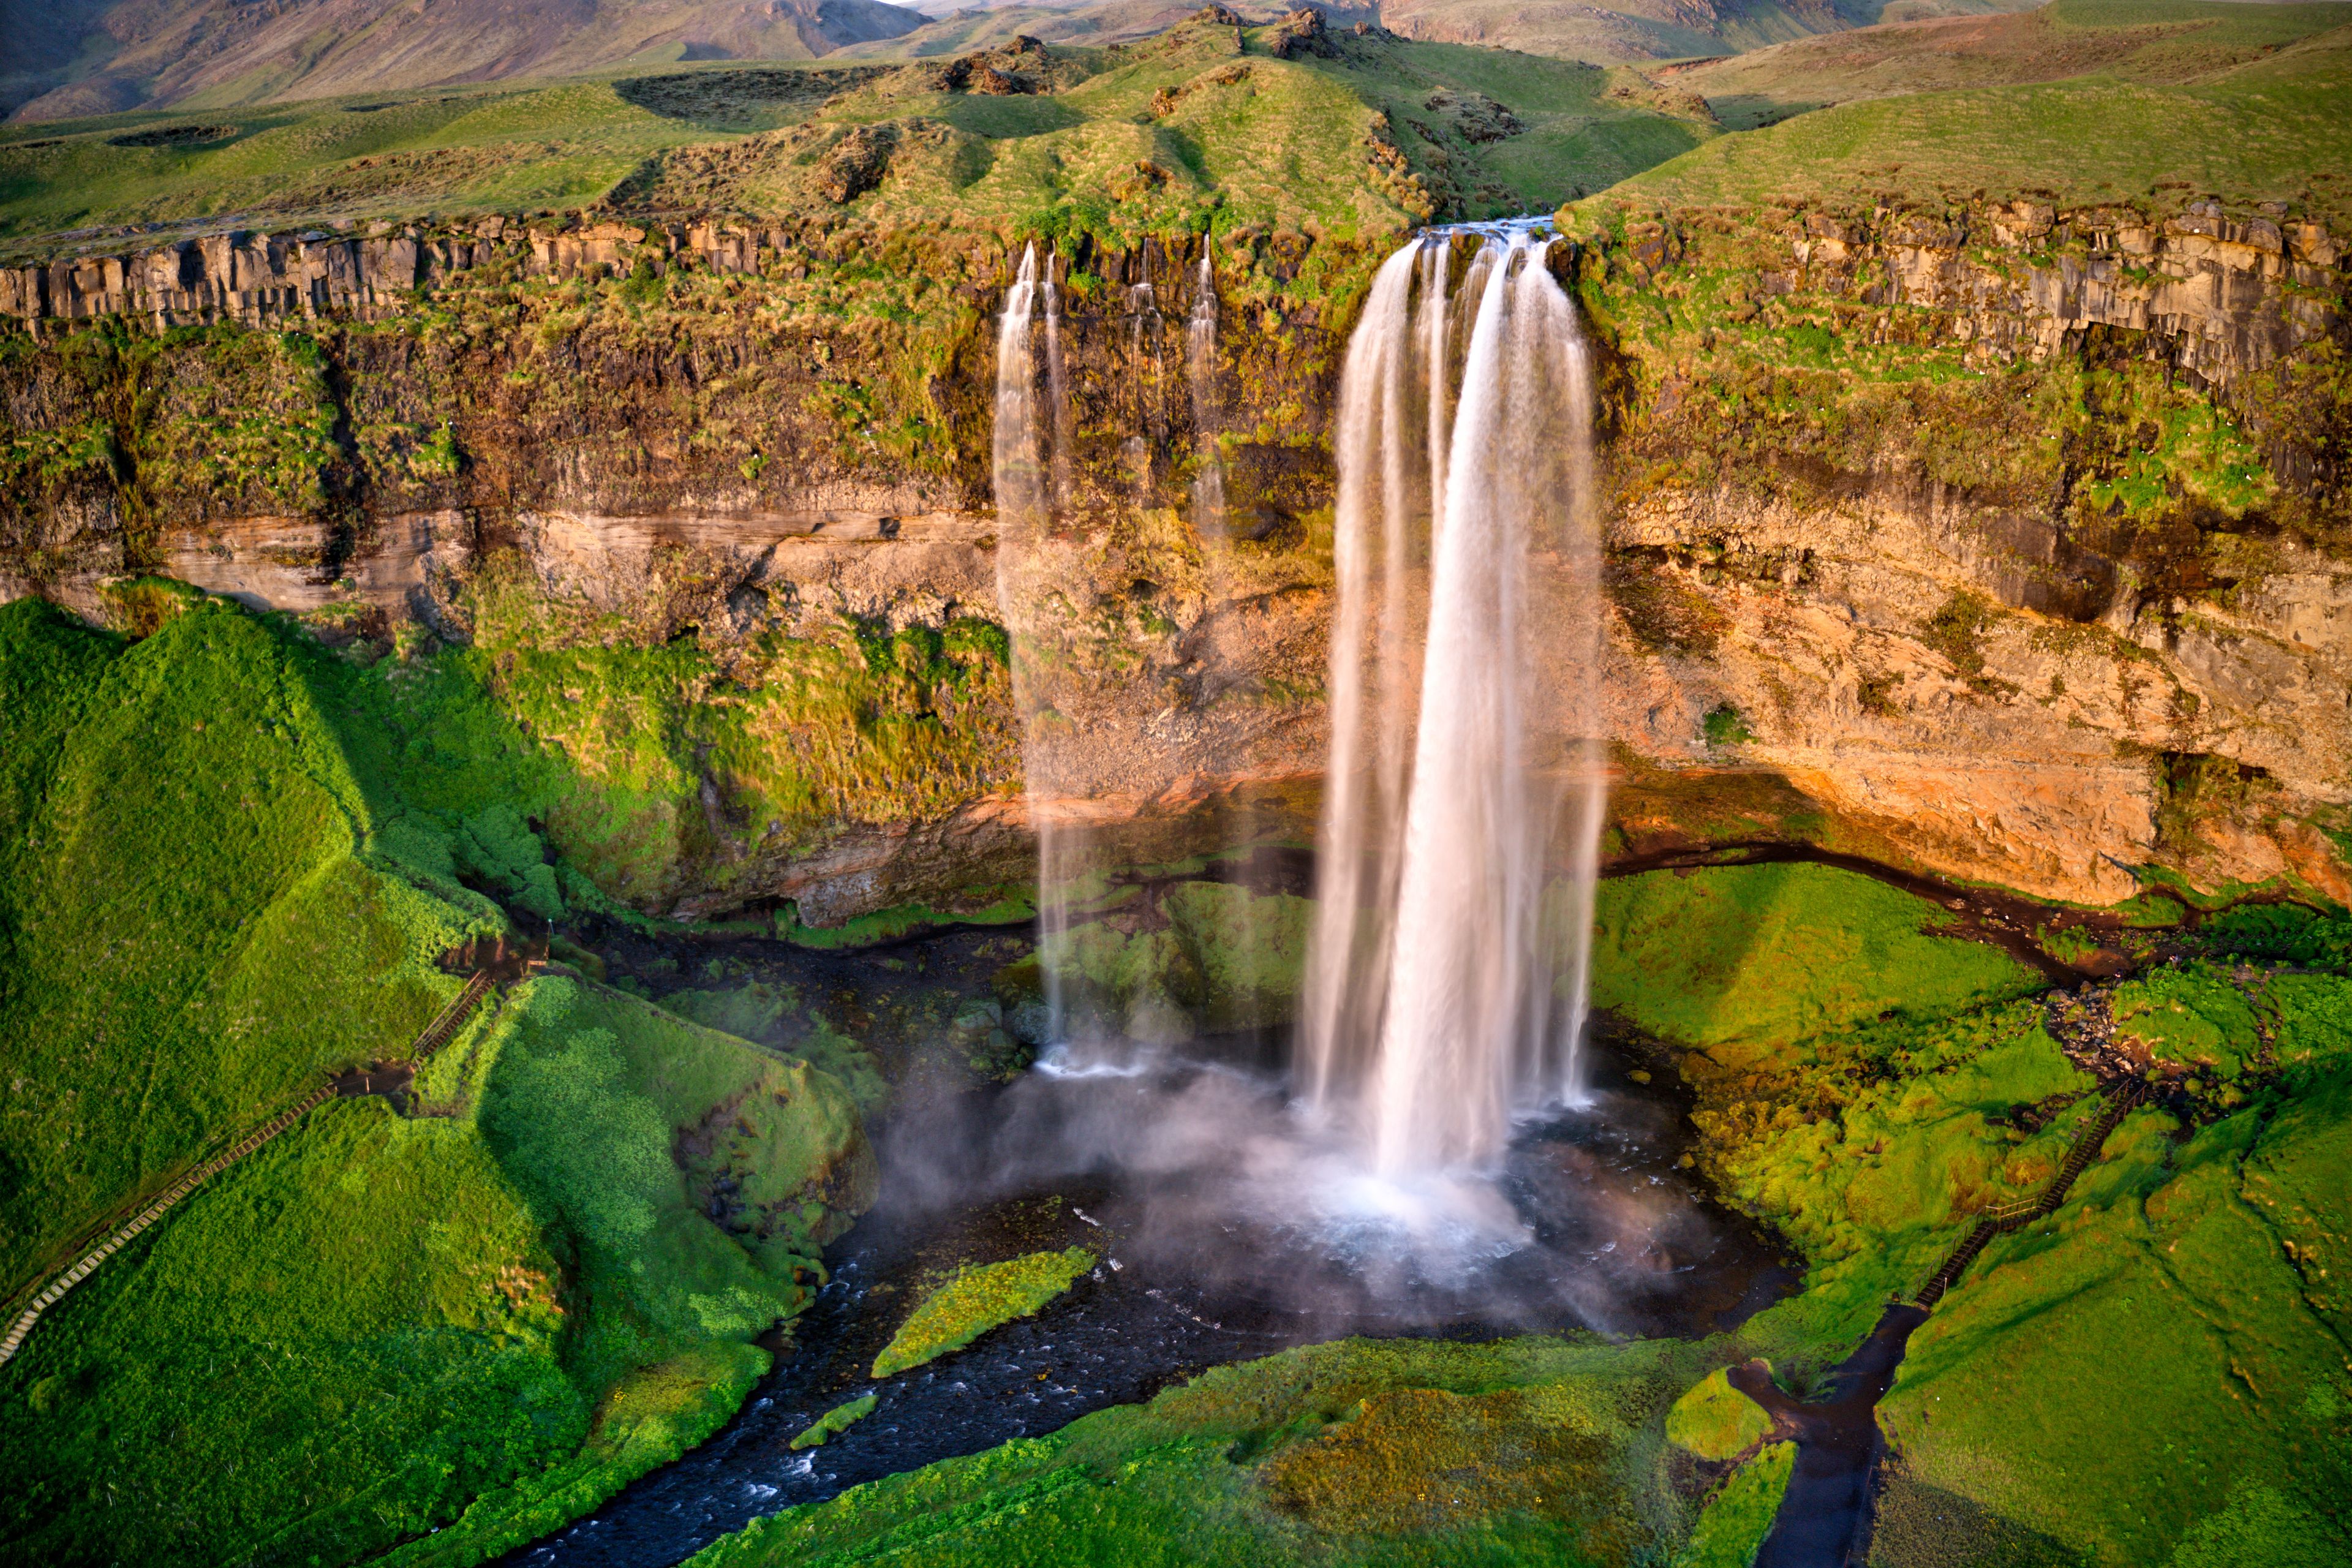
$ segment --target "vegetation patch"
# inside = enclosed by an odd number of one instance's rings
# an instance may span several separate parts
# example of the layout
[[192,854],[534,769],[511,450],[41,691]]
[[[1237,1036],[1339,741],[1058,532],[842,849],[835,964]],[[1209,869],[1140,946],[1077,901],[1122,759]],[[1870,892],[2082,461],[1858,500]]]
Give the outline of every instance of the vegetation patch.
[[[418,1072],[415,1118],[375,1100],[333,1100],[183,1205],[56,1306],[0,1375],[0,1445],[18,1459],[0,1531],[43,1561],[396,1560],[467,1568],[554,1527],[716,1429],[769,1361],[750,1341],[804,1305],[809,1261],[872,1193],[873,1171],[851,1098],[823,1072],[603,989],[546,978],[516,987]],[[95,1228],[341,1067],[394,1058],[462,983],[434,961],[469,938],[505,927],[498,908],[461,881],[548,868],[528,823],[487,808],[534,761],[431,668],[359,667],[327,651],[288,619],[177,595],[134,644],[28,599],[0,607],[0,1028],[16,1091],[0,1123],[8,1279],[27,1286]],[[368,721],[391,710],[420,728]],[[526,902],[529,876],[500,891]]]
[[871,1375],[879,1380],[964,1347],[990,1330],[1018,1318],[1031,1316],[1068,1289],[1074,1281],[1097,1265],[1093,1252],[1076,1247],[1058,1252],[1044,1252],[963,1270],[929,1291],[876,1358]]
[[1728,1384],[1726,1370],[1719,1368],[1678,1399],[1668,1412],[1665,1432],[1668,1442],[1701,1459],[1719,1463],[1740,1458],[1754,1450],[1772,1430],[1772,1417],[1751,1398]]
[[795,1451],[821,1446],[871,1413],[877,1405],[877,1396],[869,1394],[835,1407],[793,1438],[787,1447]]
[[1708,1502],[1683,1549],[1673,1558],[1673,1568],[1748,1568],[1780,1510],[1794,1465],[1796,1447],[1792,1442],[1768,1445],[1737,1470]]
[[698,1568],[856,1562],[887,1551],[894,1562],[939,1566],[990,1562],[1244,1565],[1280,1561],[1493,1565],[1564,1563],[1619,1566],[1666,1557],[1694,1512],[1663,1479],[1656,1428],[1672,1396],[1699,1371],[1701,1352],[1670,1342],[1522,1339],[1475,1346],[1427,1341],[1340,1341],[1214,1370],[1144,1405],[1099,1412],[1053,1434],[868,1484],[831,1501],[761,1520],[694,1559]]

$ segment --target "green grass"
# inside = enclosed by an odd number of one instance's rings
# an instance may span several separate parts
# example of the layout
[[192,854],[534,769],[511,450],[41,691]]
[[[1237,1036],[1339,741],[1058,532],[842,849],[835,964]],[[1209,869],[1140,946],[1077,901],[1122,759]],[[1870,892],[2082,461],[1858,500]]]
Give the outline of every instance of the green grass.
[[2238,1076],[2259,1047],[2253,1010],[2226,975],[2201,963],[2186,970],[2159,969],[2116,987],[2112,1005],[2117,1039],[2127,1047],[2137,1046],[2157,1064],[2189,1067],[2225,1079]]
[[1956,26],[1893,27],[1801,40],[1714,62],[1676,75],[1674,85],[1704,94],[1726,123],[1743,129],[1829,104],[1853,100],[2096,77],[2165,86],[2197,81],[2258,60],[2270,51],[2342,25],[2342,13],[2330,5],[2209,4],[2197,0],[2058,0],[1992,21],[1976,19]]
[[869,1394],[835,1407],[791,1440],[788,1447],[794,1451],[821,1446],[871,1413],[877,1405],[877,1396]]
[[[430,1114],[401,1120],[378,1100],[333,1101],[190,1198],[54,1308],[0,1376],[0,1443],[16,1468],[0,1507],[0,1533],[42,1561],[352,1561],[384,1553],[461,1568],[542,1533],[717,1428],[768,1362],[749,1340],[801,1308],[816,1250],[870,1200],[875,1174],[849,1093],[818,1070],[614,993],[547,978],[515,989],[419,1074]],[[151,635],[129,643],[27,599],[0,608],[0,1048],[14,1091],[0,1120],[0,1198],[12,1280],[29,1285],[80,1227],[131,1202],[341,1066],[394,1057],[459,983],[432,960],[501,917],[455,877],[454,843],[477,879],[544,850],[522,822],[478,807],[514,779],[544,785],[546,770],[467,687],[421,670],[365,668],[327,653],[288,619],[133,584],[118,600]],[[374,725],[415,685],[427,714],[479,722]]]
[[0,1120],[0,1279],[21,1283],[68,1237],[134,1195],[157,1190],[221,1135],[260,1120],[343,1065],[396,1057],[457,986],[430,963],[482,917],[425,895],[364,861],[364,797],[304,678],[301,652],[249,616],[223,605],[198,605],[135,646],[88,631],[29,599],[1,608],[0,647],[26,749],[9,769],[17,803],[0,908],[9,962],[0,973],[0,1070],[18,1084]]
[[1759,1405],[1728,1383],[1724,1370],[1720,1368],[1680,1397],[1667,1413],[1664,1430],[1667,1441],[1704,1460],[1719,1463],[1733,1460],[1750,1454],[1771,1430],[1773,1419]]
[[102,223],[158,224],[186,230],[231,214],[274,228],[300,226],[291,219],[412,215],[422,210],[514,212],[577,205],[600,198],[653,153],[708,137],[707,129],[642,110],[619,96],[608,81],[373,95],[361,101],[389,107],[357,112],[351,98],[211,110],[200,121],[236,127],[235,138],[198,148],[112,146],[110,138],[141,127],[190,122],[184,110],[14,128],[0,143],[0,241]]
[[1043,1252],[961,1271],[931,1290],[913,1310],[873,1363],[872,1376],[885,1378],[967,1346],[990,1330],[1018,1318],[1031,1316],[1065,1291],[1097,1262],[1094,1253],[1079,1247],[1058,1252]]
[[1927,1019],[2038,987],[2038,978],[1993,947],[1934,932],[1949,922],[1943,911],[1919,899],[1859,874],[1826,866],[1798,864],[1654,872],[1601,882],[1596,903],[1592,998],[1651,1032],[1704,1050],[1728,1066],[1760,1061],[1796,1042],[1886,1013]]
[[1658,1560],[1687,1529],[1689,1508],[1664,1481],[1657,1428],[1667,1403],[1696,1374],[1701,1353],[1677,1342],[1523,1340],[1487,1344],[1346,1340],[1213,1371],[1145,1405],[1100,1412],[1054,1434],[859,1487],[825,1504],[790,1510],[716,1544],[694,1560],[698,1568],[887,1561],[905,1564],[1250,1564],[1294,1560],[1351,1564],[1619,1564]]
[[[2352,1404],[2339,1404],[2349,1297],[2339,1284],[2352,1167],[2352,984],[2336,973],[2223,971],[2234,945],[2332,955],[2325,917],[2253,911],[2207,928],[2217,962],[2153,971],[2118,989],[2118,1025],[2167,1042],[2175,1058],[2233,1054],[2234,1082],[2205,1068],[2196,1128],[2152,1109],[2130,1116],[2055,1216],[1995,1242],[1919,1332],[1882,1415],[1906,1481],[1936,1498],[1952,1545],[1999,1556],[2000,1541],[2042,1541],[2092,1563],[2203,1562],[2234,1549],[2254,1561],[2326,1561],[2344,1549],[2340,1502],[2352,1463]],[[2097,1103],[2042,1030],[2037,1005],[1997,1001],[1938,1016],[1915,1005],[1886,1018],[1851,1014],[1813,1033],[1713,1044],[1718,1013],[1689,1003],[1660,1015],[1693,1051],[1683,1067],[1698,1097],[1699,1161],[1735,1205],[1774,1224],[1808,1261],[1807,1290],[1750,1320],[1740,1337],[1801,1378],[1843,1357],[1891,1291],[1908,1287],[1961,1237],[1976,1211],[2044,1184]],[[1764,948],[1834,995],[1858,963],[1816,936]],[[1688,894],[1679,924],[1694,952],[1720,952],[1727,901]],[[1859,912],[1835,895],[1796,909],[1798,931],[1838,931]],[[1738,979],[1699,970],[1695,1001],[1737,990]],[[1711,1431],[1703,1384],[1680,1423],[1694,1435]]]
[[2352,1548],[2341,1508],[2352,1470],[2352,1404],[2345,1400],[2343,1291],[2318,1270],[2344,1255],[2345,1193],[2352,1184],[2352,1084],[2339,1071],[2325,1091],[2241,1112],[2183,1140],[2152,1112],[2135,1114],[2059,1217],[2003,1240],[1917,1335],[1880,1417],[1910,1472],[1930,1485],[1962,1494],[2101,1563],[2176,1563],[2334,1561]]
[[[364,112],[350,99],[211,110],[203,119],[236,128],[234,137],[198,148],[124,148],[110,144],[123,131],[186,120],[153,112],[40,125],[0,134],[0,245],[44,246],[42,237],[98,225],[140,224],[191,231],[225,214],[281,230],[327,219],[518,213],[604,203],[662,212],[718,209],[769,217],[834,210],[816,189],[824,157],[846,127],[889,121],[902,134],[887,179],[848,209],[862,223],[899,229],[942,224],[995,233],[1087,234],[1120,241],[1213,226],[1388,234],[1425,215],[1479,216],[1545,208],[1690,149],[1707,128],[1602,95],[1602,72],[1591,67],[1459,46],[1349,41],[1347,59],[1275,60],[1255,40],[1242,47],[1251,72],[1237,84],[1194,81],[1238,58],[1231,29],[1182,27],[1143,45],[1057,51],[1062,85],[1050,96],[997,98],[920,91],[909,77],[890,76],[824,102],[793,99],[757,114],[728,94],[725,70],[708,71],[714,117],[656,113],[634,100],[625,82],[582,80],[371,96]],[[1503,100],[1528,129],[1502,142],[1475,142],[1424,105],[1440,87],[1483,91]],[[1370,172],[1376,115],[1391,114],[1402,161],[1385,185]],[[1154,94],[1191,85],[1171,112],[1154,112]]]
[[[2218,18],[2246,36],[2314,34],[2280,50],[2216,68],[2176,86],[2161,69],[2144,81],[2103,75],[2057,82],[1973,87],[1844,103],[1748,134],[1723,137],[1631,179],[1610,198],[1684,206],[1755,205],[1790,198],[1843,205],[1895,185],[1915,203],[1981,192],[1996,199],[2032,189],[2065,206],[2143,198],[2163,188],[2218,195],[2235,204],[2271,199],[2292,201],[2339,224],[2352,216],[2352,189],[2330,175],[2352,163],[2352,84],[2343,66],[2352,37],[2332,7],[2133,5],[2081,7],[2086,21],[2161,20],[2177,15]],[[1786,90],[1803,92],[1801,76]]]
[[1674,1568],[1748,1568],[1770,1529],[1784,1497],[1795,1461],[1796,1447],[1792,1442],[1769,1445],[1739,1468],[1708,1503],[1684,1548],[1673,1560]]

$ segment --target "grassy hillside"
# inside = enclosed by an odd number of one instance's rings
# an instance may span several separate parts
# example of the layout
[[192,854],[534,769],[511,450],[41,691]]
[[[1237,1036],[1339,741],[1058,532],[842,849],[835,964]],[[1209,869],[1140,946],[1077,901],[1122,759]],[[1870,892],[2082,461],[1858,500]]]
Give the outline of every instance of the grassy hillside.
[[[0,1532],[25,1562],[356,1561],[415,1537],[406,1559],[463,1567],[552,1527],[713,1429],[768,1363],[751,1340],[805,1303],[802,1273],[875,1182],[854,1102],[829,1075],[600,988],[550,977],[518,987],[419,1075],[420,1115],[395,1116],[383,1100],[335,1100],[199,1192],[53,1308],[0,1377],[0,1447],[11,1468]],[[293,625],[155,584],[131,584],[116,606],[134,642],[27,599],[0,608],[0,1066],[13,1089],[0,1116],[0,1231],[13,1298],[71,1253],[70,1239],[345,1065],[394,1058],[459,983],[435,963],[444,949],[505,920],[468,882],[521,901],[554,891],[542,840],[512,811],[550,773],[462,680],[341,659]]]
[[[275,230],[341,219],[526,212],[602,204],[635,216],[718,211],[772,216],[833,213],[877,226],[949,223],[1002,230],[1058,207],[1099,228],[1136,234],[1253,225],[1386,234],[1427,216],[1485,216],[1545,208],[1695,146],[1710,128],[1607,95],[1601,70],[1501,52],[1334,35],[1326,53],[1275,58],[1270,32],[1196,20],[1135,45],[989,57],[1033,90],[985,95],[946,81],[936,63],[883,69],[764,67],[301,103],[170,118],[152,113],[19,128],[0,134],[0,245],[22,248],[44,236],[126,225],[169,235],[226,221]],[[874,127],[888,140],[877,177],[845,198],[829,194],[845,134]]]
[[[2169,192],[2213,195],[2231,203],[2284,202],[2341,226],[2352,220],[2352,24],[2340,5],[2273,6],[2063,0],[2048,16],[2019,19],[2003,48],[1974,58],[1930,54],[1937,70],[1962,77],[1979,70],[1998,83],[1850,101],[1746,135],[1725,137],[1628,181],[1612,198],[1682,206],[1755,206],[1776,201],[1853,202],[1894,191],[1912,203],[2032,192],[2064,205],[2146,198]],[[1864,37],[1853,74],[1824,49],[1717,68],[1728,93],[1796,104],[1861,93],[1885,46],[1909,37],[1893,32]],[[2060,81],[2044,37],[2103,60]],[[1936,76],[1908,76],[1900,64],[1889,68],[1888,82],[1945,86]]]
[[0,110],[37,122],[151,105],[191,110],[526,77],[551,77],[639,62],[724,58],[810,59],[851,43],[901,35],[922,22],[918,13],[880,0],[776,0],[755,7],[706,0],[509,5],[467,0],[436,5],[431,14],[383,0],[327,0],[269,14],[196,4],[130,4],[118,0],[84,0],[67,6],[0,8],[0,19],[31,44],[20,67],[0,75]]
[[1382,23],[1412,38],[1487,45],[1566,59],[1613,63],[1735,54],[1813,35],[1925,16],[1993,12],[2020,8],[2025,0],[1719,0],[1701,7],[1654,0],[1391,0],[1380,8]]
[[6,607],[5,658],[16,706],[50,734],[8,749],[12,790],[26,805],[8,835],[12,874],[0,883],[0,1069],[17,1084],[1,1121],[0,1278],[20,1281],[56,1245],[131,1194],[155,1190],[215,1139],[307,1092],[326,1070],[395,1055],[458,985],[432,968],[433,956],[461,941],[485,915],[428,898],[358,858],[365,830],[361,792],[288,647],[265,626],[229,608],[203,606],[129,647],[31,600]]

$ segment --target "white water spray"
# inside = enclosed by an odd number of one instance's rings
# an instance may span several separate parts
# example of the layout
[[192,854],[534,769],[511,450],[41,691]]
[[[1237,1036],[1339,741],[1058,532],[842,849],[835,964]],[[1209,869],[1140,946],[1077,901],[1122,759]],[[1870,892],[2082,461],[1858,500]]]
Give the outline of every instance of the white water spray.
[[1319,858],[1318,907],[1302,1006],[1302,1088],[1325,1113],[1360,1121],[1379,1169],[1392,1174],[1488,1160],[1502,1149],[1515,1108],[1580,1098],[1578,1070],[1604,782],[1599,708],[1600,617],[1590,362],[1572,306],[1547,268],[1549,245],[1519,227],[1487,236],[1450,296],[1452,236],[1440,235],[1401,249],[1379,272],[1348,355],[1341,390],[1335,553],[1339,595],[1331,667],[1332,741]]

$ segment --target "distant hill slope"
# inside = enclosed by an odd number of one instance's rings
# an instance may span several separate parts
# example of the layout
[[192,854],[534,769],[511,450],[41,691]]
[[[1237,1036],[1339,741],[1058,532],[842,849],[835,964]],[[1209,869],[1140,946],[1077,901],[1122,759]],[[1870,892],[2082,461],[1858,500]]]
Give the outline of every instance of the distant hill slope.
[[418,0],[0,0],[0,36],[9,39],[6,66],[0,68],[0,106],[20,120],[55,121],[146,107],[210,108],[583,72],[633,62],[732,58],[810,59],[856,43],[905,35],[927,20],[916,11],[875,0],[437,0],[428,7]]
[[[1726,71],[1731,80],[1821,102],[1833,89],[1853,100],[1746,133],[1721,136],[1639,174],[1591,204],[1592,210],[1705,206],[1751,207],[1799,200],[1863,209],[1892,189],[1916,204],[2026,195],[2063,207],[2117,202],[2150,203],[2159,212],[2197,197],[2341,226],[2352,222],[2352,5],[2280,6],[2177,0],[2055,0],[2046,37],[2085,52],[2070,72],[2046,47],[1935,59],[1938,71],[1982,70],[1982,84],[1951,90],[1866,92],[1867,66],[1845,78],[1795,68],[1811,51],[1790,50],[1777,81]],[[1901,58],[1886,38],[1854,35],[1839,43],[1879,58]],[[1674,75],[1676,87],[1707,81],[1705,71]],[[2114,52],[2090,68],[2078,63],[2103,47]]]
[[1742,130],[1833,104],[1906,94],[2029,84],[2096,75],[2150,84],[2188,84],[2261,59],[2301,39],[2352,21],[2352,5],[2339,0],[2294,5],[2245,4],[2231,0],[2057,0],[2042,9],[2009,15],[1931,20],[1817,37],[1660,73],[1675,87],[1701,94],[1726,125]]
[[339,221],[594,208],[637,221],[711,213],[1019,230],[1046,217],[1141,236],[1256,224],[1390,233],[1433,216],[1483,217],[1548,209],[1686,151],[1717,132],[1706,118],[1613,90],[1621,72],[1497,50],[1332,32],[1307,39],[1203,13],[1144,43],[1094,47],[1006,44],[985,55],[887,65],[700,66],[611,79],[533,83],[19,127],[0,134],[0,256],[31,258],[113,231],[152,243],[232,226],[285,234]]
[[1409,38],[1484,45],[1603,64],[1738,53],[1796,39],[1886,22],[2022,10],[2036,0],[1388,0],[1380,7],[1382,25]]

